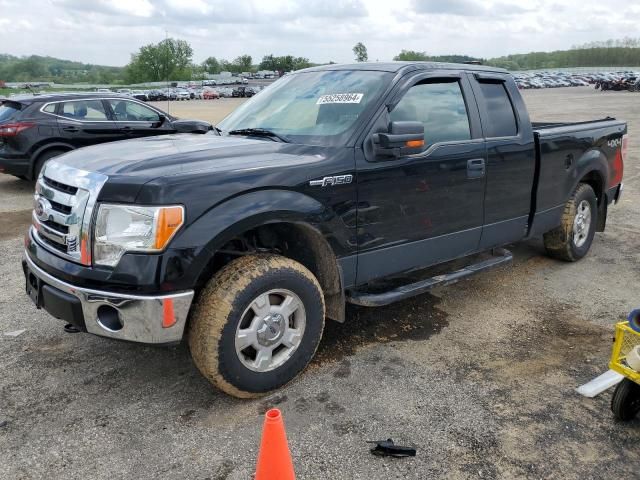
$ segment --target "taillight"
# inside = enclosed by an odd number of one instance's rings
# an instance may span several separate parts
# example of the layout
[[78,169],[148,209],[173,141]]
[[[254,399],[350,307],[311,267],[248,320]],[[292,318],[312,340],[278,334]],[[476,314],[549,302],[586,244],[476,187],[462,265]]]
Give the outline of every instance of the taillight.
[[621,148],[617,149],[614,157],[609,185],[610,188],[619,185],[622,181],[623,177],[624,165],[624,159],[626,158],[628,147],[628,139],[627,135],[623,135],[622,141]]
[[30,128],[34,127],[36,123],[26,122],[19,122],[15,123],[11,123],[5,124],[0,125],[0,137],[11,137],[16,136],[23,131]]

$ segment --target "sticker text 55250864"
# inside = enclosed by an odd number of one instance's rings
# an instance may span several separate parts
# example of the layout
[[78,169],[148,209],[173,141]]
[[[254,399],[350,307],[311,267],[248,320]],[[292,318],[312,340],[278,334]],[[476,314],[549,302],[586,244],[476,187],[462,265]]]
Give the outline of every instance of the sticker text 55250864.
[[339,93],[333,94],[323,95],[319,97],[316,103],[317,105],[328,104],[353,103],[360,103],[363,97],[363,93]]

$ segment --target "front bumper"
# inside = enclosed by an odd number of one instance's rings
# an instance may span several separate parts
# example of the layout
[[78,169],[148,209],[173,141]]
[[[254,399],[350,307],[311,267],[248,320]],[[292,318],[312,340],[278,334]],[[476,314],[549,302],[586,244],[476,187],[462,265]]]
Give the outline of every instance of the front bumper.
[[28,252],[24,253],[23,264],[27,291],[38,308],[43,308],[54,316],[73,324],[90,333],[111,338],[142,343],[155,344],[177,343],[182,339],[188,314],[194,295],[193,290],[165,295],[133,295],[95,290],[77,287],[52,276],[37,266],[30,258]]

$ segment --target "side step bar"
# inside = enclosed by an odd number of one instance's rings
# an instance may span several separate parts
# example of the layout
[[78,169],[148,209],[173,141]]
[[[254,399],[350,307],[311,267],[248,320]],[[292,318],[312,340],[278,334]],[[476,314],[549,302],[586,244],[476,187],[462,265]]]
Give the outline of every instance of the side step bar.
[[369,293],[365,291],[351,290],[347,292],[347,301],[353,304],[370,307],[381,306],[387,305],[414,296],[424,293],[437,286],[446,286],[482,271],[486,271],[505,264],[512,262],[513,256],[511,252],[503,248],[498,248],[493,250],[493,257],[465,267],[447,274],[439,275],[406,285],[381,293]]

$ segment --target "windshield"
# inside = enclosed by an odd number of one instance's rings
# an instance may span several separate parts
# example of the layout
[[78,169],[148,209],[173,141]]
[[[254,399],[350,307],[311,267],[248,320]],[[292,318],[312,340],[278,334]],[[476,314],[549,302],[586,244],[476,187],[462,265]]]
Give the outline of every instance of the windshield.
[[346,140],[342,137],[350,134],[358,119],[370,105],[373,105],[390,79],[390,73],[372,71],[342,70],[309,72],[287,75],[257,94],[221,122],[218,126],[226,134],[235,130],[254,129],[263,129],[271,131],[287,141],[320,145],[334,145]]

